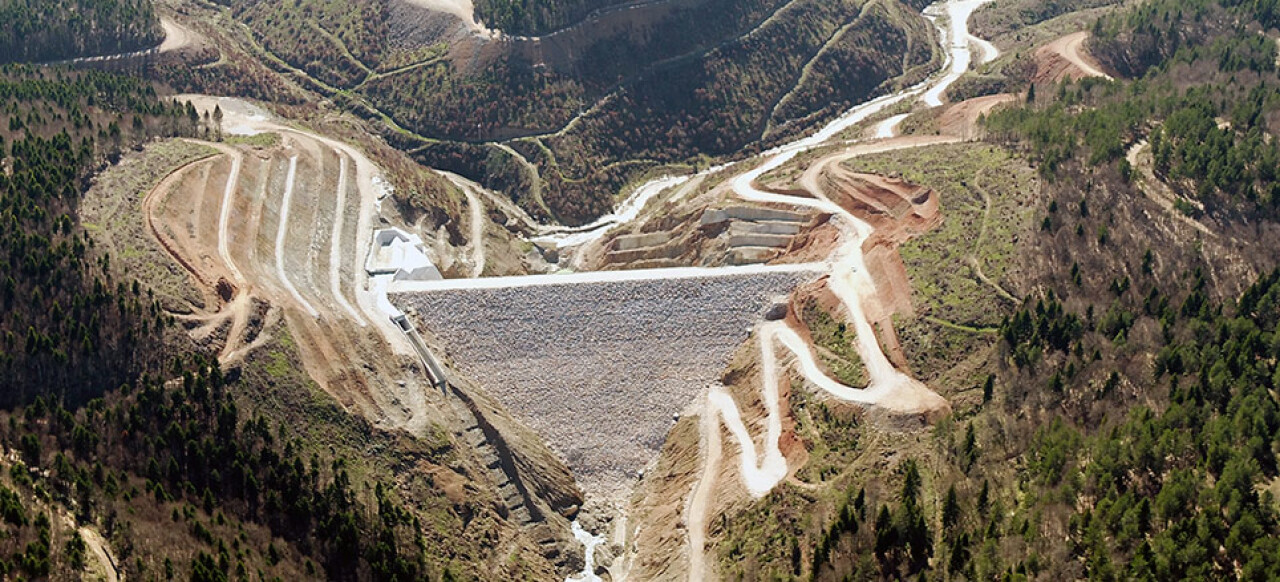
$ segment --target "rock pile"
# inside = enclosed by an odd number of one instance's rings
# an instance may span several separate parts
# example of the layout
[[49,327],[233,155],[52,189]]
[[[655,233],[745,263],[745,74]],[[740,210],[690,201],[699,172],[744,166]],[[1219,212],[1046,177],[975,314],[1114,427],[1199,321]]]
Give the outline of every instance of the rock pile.
[[621,281],[490,289],[430,291],[401,295],[396,299],[422,330],[439,338],[454,365],[497,398],[517,417],[544,437],[564,458],[588,495],[608,497],[625,489],[659,450],[675,416],[723,372],[732,353],[748,338],[752,324],[761,320],[774,299],[814,275],[800,273],[768,273],[670,280]]

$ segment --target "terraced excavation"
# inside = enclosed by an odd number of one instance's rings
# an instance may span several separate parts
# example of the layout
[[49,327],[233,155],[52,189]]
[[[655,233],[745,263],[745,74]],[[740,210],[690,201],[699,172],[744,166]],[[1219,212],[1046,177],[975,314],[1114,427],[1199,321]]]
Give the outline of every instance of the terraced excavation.
[[[561,567],[571,567],[559,541],[571,535],[561,513],[572,515],[581,501],[566,475],[558,476],[553,458],[537,458],[542,450],[535,439],[517,446],[518,432],[486,398],[460,386],[446,386],[443,373],[432,373],[433,359],[389,317],[368,270],[377,245],[374,226],[382,221],[378,201],[383,194],[378,168],[355,148],[321,136],[281,125],[257,108],[236,100],[183,96],[204,111],[218,105],[226,114],[225,125],[236,135],[278,135],[254,145],[205,144],[217,153],[176,169],[144,197],[145,218],[155,239],[181,265],[203,296],[177,314],[196,341],[217,349],[224,366],[233,367],[250,351],[267,346],[272,339],[296,346],[308,376],[347,408],[384,426],[419,434],[433,426],[449,427],[501,502],[500,515],[520,526],[550,522],[554,528],[530,530],[547,558]],[[475,237],[472,258],[477,276],[484,267],[483,237]],[[479,201],[473,198],[472,233],[481,230]],[[521,473],[520,462],[539,465],[539,477]],[[571,484],[567,491],[545,483],[556,479]],[[283,330],[287,337],[269,337],[274,329]]]
[[[206,299],[184,317],[194,336],[219,344],[223,363],[233,363],[266,339],[260,336],[268,321],[284,318],[310,376],[347,407],[392,426],[421,427],[433,416],[417,389],[391,393],[378,387],[395,385],[409,375],[412,353],[406,345],[385,339],[394,336],[392,326],[372,308],[373,299],[360,285],[376,195],[371,179],[375,171],[371,162],[348,148],[313,135],[277,126],[259,113],[225,100],[229,125],[241,132],[278,131],[279,144],[261,148],[216,145],[219,155],[193,162],[170,175],[146,197],[144,207],[151,230],[164,247],[186,268]],[[393,354],[394,358],[381,358],[387,365],[361,369],[347,364],[356,357],[379,359],[374,354]]]
[[[956,141],[950,137],[893,139],[839,150],[811,164],[798,181],[804,193],[768,191],[757,186],[757,180],[848,128],[904,100],[918,97],[926,106],[939,106],[947,88],[966,71],[972,59],[967,20],[984,0],[934,5],[925,14],[947,13],[943,37],[948,40],[950,56],[944,74],[933,81],[856,108],[815,135],[768,153],[764,162],[732,179],[732,195],[751,202],[808,208],[838,219],[840,245],[828,261],[829,276],[821,281],[826,293],[833,295],[857,333],[856,350],[871,382],[865,387],[849,387],[831,379],[814,358],[811,345],[801,335],[807,331],[795,320],[765,323],[756,329],[761,369],[760,405],[764,408],[764,434],[759,449],[733,396],[722,387],[711,387],[699,422],[702,471],[688,498],[686,513],[689,580],[698,580],[716,576],[704,561],[707,515],[716,502],[716,479],[721,473],[722,423],[738,447],[737,475],[751,497],[761,497],[788,476],[792,468],[780,448],[783,432],[783,415],[779,405],[779,360],[775,345],[780,344],[793,354],[805,381],[832,398],[859,403],[899,414],[929,416],[943,414],[950,408],[947,402],[889,361],[882,343],[903,362],[890,315],[897,309],[910,308],[904,272],[893,251],[910,231],[923,232],[936,217],[937,206],[928,193],[904,191],[876,176],[854,176],[840,168],[839,162],[868,153]],[[877,126],[875,137],[891,137],[902,117],[894,116]],[[870,269],[863,253],[871,249],[889,251],[875,253],[877,269]],[[985,61],[996,56],[990,43],[977,42]],[[872,327],[872,315],[882,333]],[[657,558],[658,563],[671,563],[670,559]]]
[[[837,244],[823,262],[774,267],[794,275],[773,280],[760,276],[714,276],[719,269],[661,269],[513,279],[408,283],[392,286],[394,302],[440,343],[462,373],[480,381],[563,454],[591,498],[616,497],[655,458],[672,421],[695,395],[704,394],[692,410],[701,416],[702,473],[689,496],[686,514],[689,579],[713,576],[702,561],[706,524],[722,464],[721,422],[738,448],[737,474],[752,497],[766,494],[793,469],[779,448],[784,426],[778,395],[782,361],[778,346],[793,356],[804,379],[830,398],[859,403],[897,415],[933,418],[949,409],[948,403],[898,367],[905,364],[890,315],[910,306],[909,289],[895,245],[938,224],[937,203],[932,194],[882,177],[849,173],[840,163],[857,155],[959,141],[958,136],[891,138],[904,115],[887,119],[874,131],[881,141],[837,149],[809,166],[797,184],[805,193],[765,191],[755,184],[758,178],[883,110],[911,97],[935,106],[972,61],[967,17],[984,1],[941,4],[930,13],[943,21],[951,57],[941,77],[853,110],[817,134],[766,154],[766,162],[732,179],[732,196],[776,210],[788,206],[831,220],[839,232]],[[832,379],[815,356],[803,323],[793,317],[761,324],[768,294],[786,292],[814,276],[795,277],[796,270],[828,272],[810,292],[832,297],[857,333],[856,350],[871,382],[865,386],[847,386]],[[754,438],[735,399],[715,378],[751,325],[759,346],[765,435]],[[573,264],[583,265],[588,255],[579,249],[597,246],[611,228],[635,220],[651,200],[690,181],[691,177],[664,177],[639,187],[619,210],[586,227],[545,233],[543,238],[578,250]],[[604,263],[619,261],[649,265],[686,243],[678,233],[658,233],[618,236],[603,248]],[[789,250],[792,236],[821,227],[822,219],[785,228],[728,220],[729,238],[761,244],[766,238]],[[701,225],[716,224],[724,210],[705,210]],[[996,57],[994,46],[978,41],[983,61]],[[632,558],[644,563],[644,549]],[[725,171],[714,167],[701,175]]]
[[1279,0],[294,0],[44,0],[1,7],[0,122],[0,367],[0,487],[5,579],[707,581],[1280,579],[1280,216]]

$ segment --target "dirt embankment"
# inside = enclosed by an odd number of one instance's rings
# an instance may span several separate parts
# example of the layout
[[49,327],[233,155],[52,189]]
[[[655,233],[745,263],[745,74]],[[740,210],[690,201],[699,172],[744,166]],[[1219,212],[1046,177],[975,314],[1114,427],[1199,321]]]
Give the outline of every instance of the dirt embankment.
[[190,272],[194,286],[203,289],[208,301],[186,318],[194,333],[219,350],[225,364],[234,364],[248,351],[270,340],[262,335],[271,320],[287,322],[289,338],[279,338],[295,347],[309,376],[342,404],[382,425],[417,431],[442,418],[424,399],[410,347],[394,342],[398,330],[372,306],[363,265],[379,191],[372,162],[356,150],[333,140],[278,124],[268,114],[240,101],[186,95],[202,111],[221,105],[227,133],[259,136],[237,144],[212,144],[220,154],[176,170],[149,194],[144,209],[155,234],[169,253]]
[[1035,54],[1037,69],[1031,81],[1036,84],[1055,83],[1064,79],[1078,80],[1087,77],[1100,77],[1110,79],[1110,75],[1101,70],[1100,66],[1085,50],[1084,44],[1088,37],[1088,31],[1082,31],[1061,37],[1037,50]]
[[895,138],[876,148],[838,153],[816,161],[804,172],[799,181],[807,191],[818,193],[866,223],[872,230],[862,244],[863,260],[874,284],[874,292],[862,297],[862,306],[869,321],[876,327],[881,345],[892,363],[902,369],[907,369],[907,362],[892,323],[893,314],[913,314],[910,298],[911,286],[898,250],[901,244],[938,226],[942,221],[936,192],[895,178],[851,171],[841,163],[858,155],[895,149],[900,146],[921,143],[919,138]]
[[[690,266],[720,266],[752,263],[785,264],[821,262],[829,259],[840,241],[841,229],[831,218],[831,213],[783,203],[747,204],[733,198],[728,181],[698,193],[694,187],[682,186],[666,197],[665,210],[627,229],[619,229],[584,251],[579,251],[578,266],[590,270],[630,269]],[[839,153],[814,161],[811,167],[824,165],[836,158],[865,155],[936,144],[953,143],[975,133],[978,117],[1011,100],[1012,96],[990,96],[956,105],[954,126],[940,135],[908,136],[855,145]],[[793,184],[796,174],[768,179],[767,190],[788,196],[813,199],[808,188],[819,188],[817,184]]]
[[91,566],[90,570],[107,582],[120,582],[123,577],[118,573],[117,561],[107,543],[95,529],[86,526],[78,528],[78,533],[84,541],[91,554],[97,562],[97,567]]
[[[842,165],[831,165],[824,174],[826,191],[831,199],[861,218],[873,227],[873,232],[863,244],[864,260],[876,286],[877,294],[863,299],[868,317],[881,326],[881,333],[891,335],[892,326],[889,319],[894,313],[912,314],[910,298],[911,288],[904,265],[898,252],[899,245],[937,226],[943,220],[938,210],[937,194],[932,190],[911,184],[899,179],[850,171]],[[881,340],[890,347],[896,364],[900,367],[906,365],[895,337],[892,342],[886,337]]]
[[200,46],[204,41],[201,36],[169,17],[162,17],[161,22],[165,35],[163,42],[157,47],[157,52],[163,53],[181,50]]
[[979,122],[981,118],[988,115],[999,106],[1018,102],[1019,96],[1007,93],[972,98],[949,106],[939,116],[937,120],[939,134],[955,136],[966,140],[979,138],[982,134]]

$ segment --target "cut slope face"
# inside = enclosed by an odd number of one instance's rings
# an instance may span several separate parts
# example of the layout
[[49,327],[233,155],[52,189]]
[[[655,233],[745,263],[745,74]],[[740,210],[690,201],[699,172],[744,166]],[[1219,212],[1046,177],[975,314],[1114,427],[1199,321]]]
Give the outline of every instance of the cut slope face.
[[[157,241],[184,269],[204,296],[200,304],[187,305],[178,316],[196,341],[217,352],[225,370],[243,361],[247,353],[262,348],[278,363],[267,366],[265,374],[276,378],[275,366],[292,365],[284,350],[295,349],[306,374],[350,412],[365,416],[381,428],[402,429],[415,436],[452,428],[460,470],[483,491],[496,493],[495,514],[520,532],[516,542],[538,547],[541,555],[523,554],[550,569],[569,570],[578,567],[559,544],[570,536],[566,516],[575,513],[582,500],[566,470],[549,450],[514,427],[488,401],[456,387],[442,393],[428,373],[406,334],[380,309],[366,270],[375,243],[374,226],[381,216],[377,198],[382,191],[380,170],[360,151],[344,143],[280,123],[242,101],[188,95],[198,110],[220,106],[231,134],[273,133],[274,137],[233,144],[204,144],[218,153],[178,168],[145,196],[144,217]],[[411,277],[435,268],[410,259]],[[406,235],[402,242],[413,245],[417,239]]]
[[1035,54],[1037,69],[1033,81],[1037,83],[1059,82],[1064,79],[1078,80],[1087,77],[1098,77],[1111,80],[1111,77],[1100,69],[1093,58],[1087,54],[1084,45],[1090,34],[1086,31],[1080,31],[1060,38],[1038,49]]
[[[229,133],[276,132],[280,137],[276,145],[258,148],[210,143],[219,154],[177,169],[145,197],[144,211],[149,228],[163,247],[186,269],[204,296],[204,303],[182,317],[197,340],[218,351],[223,364],[228,366],[271,339],[267,331],[273,321],[284,320],[309,376],[345,406],[385,425],[421,430],[436,416],[423,398],[421,380],[413,374],[410,347],[396,343],[400,333],[375,308],[363,284],[363,264],[372,230],[375,170],[371,161],[352,148],[323,137],[282,126],[240,101],[187,96],[201,110],[221,105]],[[368,361],[379,362],[371,367],[356,364]]]
[[673,421],[707,386],[717,382],[732,353],[740,346],[773,299],[818,274],[806,268],[762,272],[712,272],[696,277],[662,278],[663,269],[651,272],[657,278],[637,279],[625,271],[615,280],[494,288],[448,289],[402,293],[393,298],[423,329],[436,336],[461,373],[476,380],[563,455],[586,493],[608,498],[622,492],[658,452]]

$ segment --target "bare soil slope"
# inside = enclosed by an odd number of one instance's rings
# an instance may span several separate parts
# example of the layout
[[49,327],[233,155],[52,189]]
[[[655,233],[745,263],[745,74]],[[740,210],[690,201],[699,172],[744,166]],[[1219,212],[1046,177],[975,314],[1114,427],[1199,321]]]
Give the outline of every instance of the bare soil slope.
[[1033,83],[1053,83],[1066,78],[1077,80],[1086,77],[1096,77],[1111,78],[1108,74],[1102,71],[1096,61],[1085,51],[1084,44],[1088,37],[1088,31],[1082,31],[1064,36],[1038,49],[1035,54],[1037,70],[1032,79]]

